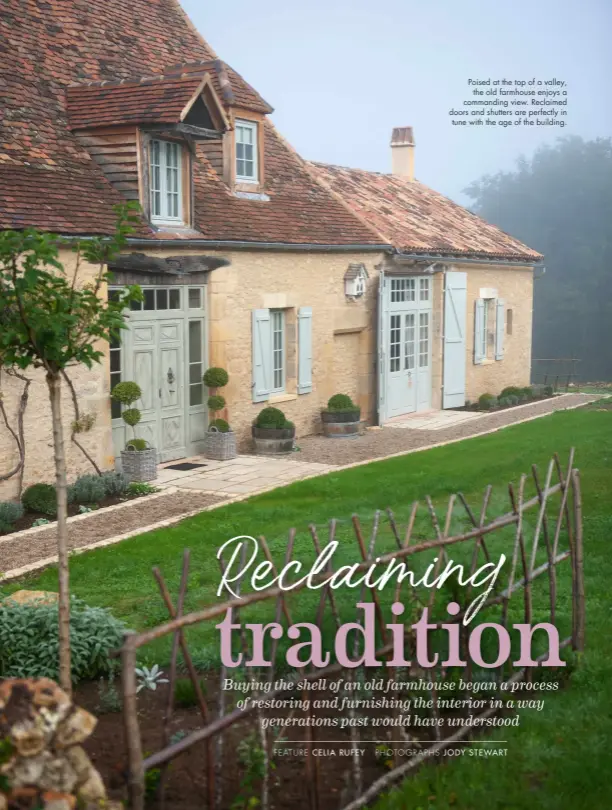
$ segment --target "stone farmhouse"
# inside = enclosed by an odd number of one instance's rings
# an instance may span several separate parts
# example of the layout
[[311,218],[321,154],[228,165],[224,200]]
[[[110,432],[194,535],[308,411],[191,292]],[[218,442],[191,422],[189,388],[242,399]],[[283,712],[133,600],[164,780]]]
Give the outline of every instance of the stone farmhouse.
[[[414,134],[409,126],[392,131],[390,175],[306,162],[279,134],[269,118],[273,108],[201,38],[176,0],[26,0],[4,4],[0,16],[0,94],[0,229],[35,228],[81,239],[113,232],[116,203],[137,199],[142,209],[140,224],[114,266],[114,289],[133,282],[143,286],[144,303],[129,313],[129,328],[105,352],[105,362],[92,370],[74,368],[72,376],[82,411],[95,415],[95,425],[82,440],[101,467],[111,469],[125,440],[125,427],[108,394],[119,380],[136,380],[143,390],[140,435],[158,449],[160,462],[192,456],[202,451],[208,419],[202,373],[212,364],[228,369],[227,416],[243,449],[248,448],[251,423],[262,406],[278,405],[296,425],[297,436],[318,432],[321,410],[334,392],[348,393],[361,407],[363,418],[372,425],[419,410],[457,407],[485,392],[497,393],[506,385],[528,385],[530,372],[533,269],[542,256],[414,179]],[[52,479],[52,444],[46,385],[34,374],[25,421],[27,456],[24,484]],[[13,437],[3,424],[0,428],[0,473],[9,469],[17,456]],[[4,374],[1,388],[8,413],[14,412],[22,385]],[[76,447],[68,448],[70,475],[88,471],[90,465]],[[63,404],[67,426],[74,417],[69,391]],[[0,482],[0,498],[11,497],[14,481]],[[69,270],[75,257],[67,248],[61,256]]]

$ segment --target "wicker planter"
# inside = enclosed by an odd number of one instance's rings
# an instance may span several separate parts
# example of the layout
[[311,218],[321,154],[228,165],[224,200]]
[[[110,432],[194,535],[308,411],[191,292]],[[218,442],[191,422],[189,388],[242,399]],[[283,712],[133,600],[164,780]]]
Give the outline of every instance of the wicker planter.
[[235,435],[233,431],[221,432],[214,426],[209,428],[206,434],[204,450],[204,454],[207,458],[217,460],[227,460],[235,458],[237,455]]
[[252,434],[254,443],[255,453],[261,455],[281,455],[293,452],[295,433],[295,427],[279,429],[267,428],[260,428],[253,425]]
[[125,449],[121,451],[121,457],[122,471],[128,478],[130,482],[146,482],[151,481],[157,478],[157,452],[155,448],[149,447],[144,450]]
[[360,433],[360,410],[352,411],[323,411],[321,415],[324,435],[330,438],[357,438]]

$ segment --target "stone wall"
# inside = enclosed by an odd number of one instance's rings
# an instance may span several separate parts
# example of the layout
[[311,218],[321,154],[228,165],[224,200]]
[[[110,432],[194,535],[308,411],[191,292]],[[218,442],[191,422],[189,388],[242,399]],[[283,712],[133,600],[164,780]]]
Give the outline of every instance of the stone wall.
[[[24,486],[40,482],[54,483],[53,443],[50,407],[44,371],[34,369],[22,372],[33,380],[29,390],[29,403],[25,414],[24,425],[26,452],[26,463],[24,477]],[[92,430],[81,436],[82,443],[101,467],[107,469],[113,467],[113,456],[110,424],[108,357],[90,370],[83,366],[76,366],[68,371],[74,384],[82,413],[93,413],[96,418]],[[69,476],[73,478],[80,474],[93,471],[92,466],[78,448],[70,440],[70,426],[74,418],[72,399],[68,388],[64,383],[62,406]],[[19,400],[23,387],[23,382],[3,374],[1,390],[10,425],[14,426]],[[14,440],[4,423],[0,421],[0,475],[11,470],[19,457]],[[0,501],[12,499],[17,493],[16,477],[0,482]],[[74,269],[75,256],[72,251],[62,250],[59,255],[69,275]],[[93,277],[98,268],[82,263],[79,277],[84,281]],[[105,348],[108,344],[102,343],[100,347]]]
[[[320,431],[320,412],[334,393],[347,393],[361,406],[362,417],[370,422],[374,418],[376,403],[376,319],[378,266],[383,257],[376,254],[235,251],[221,254],[231,261],[231,265],[212,272],[209,283],[209,364],[226,367],[231,381],[223,393],[228,403],[228,415],[242,450],[250,445],[250,426],[259,411],[268,405],[279,407],[296,426],[297,437]],[[252,401],[252,360],[251,311],[260,308],[285,309],[287,326],[287,376],[286,393],[272,396],[268,402],[256,403]],[[303,306],[312,306],[312,355],[313,391],[307,394],[298,394],[295,336],[297,310]],[[365,263],[369,277],[364,297],[354,300],[346,299],[343,277],[350,263]]]
[[[489,266],[468,268],[467,274],[466,395],[467,399],[474,401],[483,393],[499,394],[503,388],[514,385],[521,387],[528,386],[530,382],[533,308],[533,270],[529,268],[516,268]],[[508,334],[506,324],[504,330],[504,355],[502,360],[495,360],[495,313],[491,311],[488,321],[488,348],[486,360],[481,364],[474,364],[474,314],[475,302],[480,296],[480,288],[492,288],[497,291],[497,297],[504,300],[507,319],[508,310],[512,310],[512,334]]]

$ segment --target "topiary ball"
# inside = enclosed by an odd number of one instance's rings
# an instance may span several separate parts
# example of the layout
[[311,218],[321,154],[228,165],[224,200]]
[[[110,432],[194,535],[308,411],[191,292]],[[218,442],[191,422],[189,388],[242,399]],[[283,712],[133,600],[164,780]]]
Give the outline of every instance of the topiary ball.
[[226,406],[226,401],[224,397],[220,395],[213,395],[208,398],[207,403],[208,409],[215,412],[221,410]]
[[136,382],[130,381],[125,381],[117,384],[111,391],[111,397],[114,401],[119,402],[125,405],[130,405],[140,398],[143,395],[140,387]]
[[353,411],[358,409],[349,396],[344,394],[335,394],[328,400],[327,409],[330,411]]
[[54,517],[57,515],[57,497],[55,488],[52,484],[39,483],[29,487],[23,492],[21,501],[25,509],[30,512],[39,512]]
[[121,416],[126,424],[133,427],[139,423],[141,419],[141,411],[136,408],[131,408],[122,412]]
[[215,427],[220,433],[226,433],[230,431],[230,427],[228,422],[225,420],[220,418],[212,421],[209,426],[209,429]]
[[148,443],[145,439],[139,438],[135,438],[130,440],[126,444],[126,450],[132,449],[138,451],[148,450]]
[[210,367],[205,373],[203,377],[203,382],[210,388],[218,388],[226,386],[229,380],[229,375],[225,369],[217,367]]
[[24,509],[21,503],[9,502],[0,502],[0,531],[10,531],[16,521],[23,517]]
[[287,420],[283,412],[279,409],[272,407],[266,407],[258,415],[255,421],[256,428],[281,429],[285,427]]

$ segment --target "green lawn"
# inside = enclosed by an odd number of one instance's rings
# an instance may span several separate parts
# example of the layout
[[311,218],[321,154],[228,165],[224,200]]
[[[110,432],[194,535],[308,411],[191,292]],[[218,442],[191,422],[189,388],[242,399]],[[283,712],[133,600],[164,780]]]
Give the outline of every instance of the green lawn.
[[[612,619],[610,595],[612,519],[612,415],[592,408],[559,413],[484,437],[310,480],[196,517],[171,528],[160,530],[71,560],[72,591],[91,605],[108,606],[136,630],[153,626],[167,618],[149,569],[159,564],[174,594],[178,588],[182,548],[192,549],[192,563],[188,609],[199,608],[213,599],[219,578],[216,550],[226,539],[241,534],[265,534],[276,557],[283,553],[288,526],[298,528],[297,554],[305,559],[310,554],[306,527],[311,521],[323,527],[329,517],[348,518],[358,512],[368,528],[375,509],[391,506],[405,522],[412,501],[429,493],[440,508],[450,493],[460,490],[476,505],[489,482],[497,487],[492,506],[498,511],[507,511],[506,486],[537,462],[543,479],[548,461],[555,451],[565,460],[571,447],[576,446],[576,463],[582,473],[585,525],[585,568],[587,599],[587,651],[568,688],[556,697],[548,697],[544,713],[528,713],[518,730],[508,730],[508,757],[495,760],[471,758],[438,767],[426,767],[377,805],[377,810],[468,808],[475,810],[565,810],[602,810],[611,806],[608,775],[612,758],[608,746],[612,741],[612,661],[609,626]],[[198,653],[198,664],[214,663],[216,640],[204,629],[190,630],[190,644]],[[56,570],[50,569],[28,580],[27,587],[56,589]],[[313,613],[310,593],[295,598],[295,613]],[[146,653],[161,664],[167,656],[167,645],[157,645]],[[349,537],[349,524],[340,524],[340,538]],[[255,621],[266,608],[260,606],[252,611]],[[353,558],[356,552],[347,545],[344,553]],[[12,584],[6,591],[25,586],[23,582]],[[416,529],[427,536],[424,524]]]

